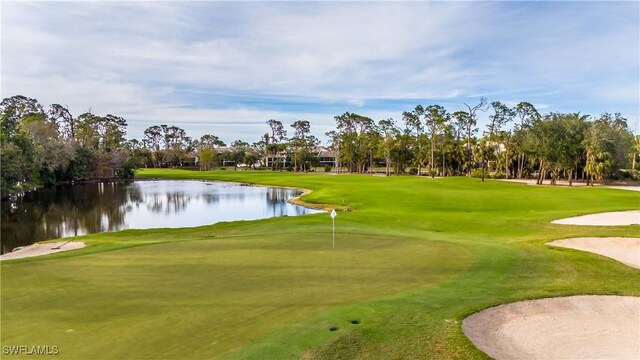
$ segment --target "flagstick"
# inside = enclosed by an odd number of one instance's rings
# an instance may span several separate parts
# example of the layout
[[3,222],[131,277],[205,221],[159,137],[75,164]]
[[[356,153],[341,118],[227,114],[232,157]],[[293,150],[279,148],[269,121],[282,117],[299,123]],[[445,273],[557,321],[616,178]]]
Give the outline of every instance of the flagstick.
[[335,217],[337,216],[337,212],[336,214],[335,209],[333,209],[330,215],[332,219],[333,229],[333,249],[335,249]]
[[335,249],[335,218],[332,219],[333,227],[333,249]]

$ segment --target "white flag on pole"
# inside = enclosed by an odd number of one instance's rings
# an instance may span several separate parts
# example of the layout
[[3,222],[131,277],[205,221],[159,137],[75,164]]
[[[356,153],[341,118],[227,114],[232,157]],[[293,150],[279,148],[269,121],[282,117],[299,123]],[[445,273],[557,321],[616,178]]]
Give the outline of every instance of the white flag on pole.
[[335,218],[337,215],[337,214],[334,208],[330,214],[332,219],[333,237],[333,247],[335,250]]

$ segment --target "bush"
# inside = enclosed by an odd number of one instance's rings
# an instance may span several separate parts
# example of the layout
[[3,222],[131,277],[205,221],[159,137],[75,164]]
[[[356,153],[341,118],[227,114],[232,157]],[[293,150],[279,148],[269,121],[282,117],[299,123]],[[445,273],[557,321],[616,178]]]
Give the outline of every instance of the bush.
[[612,178],[615,180],[619,180],[630,179],[632,178],[632,174],[630,170],[623,169],[619,169],[612,174]]
[[324,167],[324,172],[331,172],[332,168],[331,166],[327,165],[325,166]]
[[52,186],[56,184],[56,178],[55,173],[43,167],[40,171],[40,179],[44,186],[49,187],[47,186]]
[[129,166],[124,166],[126,167],[116,169],[115,173],[116,177],[126,179],[130,179],[134,177],[135,171],[135,167]]
[[413,167],[409,169],[409,174],[413,175],[417,175],[418,170],[416,170],[418,169]]
[[[472,169],[471,173],[471,177],[477,178],[481,178],[482,176],[482,169],[478,169],[480,168],[476,169]],[[486,177],[486,174],[485,175]]]

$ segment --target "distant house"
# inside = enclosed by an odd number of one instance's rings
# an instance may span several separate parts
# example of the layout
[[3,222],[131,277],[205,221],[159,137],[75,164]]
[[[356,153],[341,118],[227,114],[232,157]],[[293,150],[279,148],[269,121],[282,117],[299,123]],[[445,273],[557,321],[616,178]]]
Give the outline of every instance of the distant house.
[[322,146],[316,146],[314,150],[314,154],[318,157],[319,164],[322,166],[327,166],[336,167],[337,153]]
[[[322,146],[316,146],[310,153],[318,158],[318,163],[322,166],[330,166],[332,167],[336,166],[336,152],[328,149]],[[291,157],[284,153],[278,153],[274,155],[272,154],[267,154],[263,161],[267,167],[272,167],[273,162],[277,164],[277,165],[288,166],[293,164]]]
[[[246,151],[254,154],[258,160],[255,164],[237,164],[240,166],[260,166],[261,164],[269,168],[275,163],[277,168],[293,165],[293,161],[289,155],[283,152],[275,154],[266,154],[263,158],[259,158],[259,150],[252,148],[248,148]],[[318,162],[320,166],[328,166],[335,167],[336,165],[337,152],[330,150],[323,146],[316,146],[310,153],[318,158]],[[216,147],[215,149],[218,155],[218,166],[235,166],[235,161],[229,156],[237,150],[233,147]],[[191,153],[183,163],[187,166],[198,166],[199,159],[196,153]]]
[[198,162],[198,157],[196,152],[191,152],[185,157],[184,161],[180,162],[183,164],[180,166],[188,166],[193,167],[197,166]]
[[264,160],[266,167],[272,167],[274,163],[278,165],[278,166],[282,165],[282,167],[285,167],[292,164],[292,160],[286,154],[280,153],[278,153],[274,155],[272,154],[267,154]]
[[230,159],[230,154],[233,154],[236,150],[236,148],[229,146],[226,146],[222,147],[217,147],[216,150],[217,153],[219,158],[219,164],[224,167],[225,166],[234,166],[236,162],[232,159]]

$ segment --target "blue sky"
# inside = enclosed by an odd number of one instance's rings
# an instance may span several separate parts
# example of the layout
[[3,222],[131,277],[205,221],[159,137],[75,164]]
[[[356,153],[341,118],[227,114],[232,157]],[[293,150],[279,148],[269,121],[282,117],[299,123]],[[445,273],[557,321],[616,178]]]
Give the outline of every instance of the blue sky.
[[334,126],[334,116],[349,110],[378,120],[392,117],[400,122],[402,113],[419,105],[441,104],[451,112],[464,109],[464,103],[476,103],[481,96],[511,104],[528,100],[542,112],[578,112],[595,115],[605,112],[622,112],[636,132],[640,110],[640,2],[617,2],[204,2],[1,2],[1,96],[23,95],[37,98],[43,104],[62,103],[77,115],[90,109],[100,115],[111,113],[125,117],[129,124],[129,137],[141,138],[144,129],[154,124],[175,124],[195,138],[210,132],[229,142],[239,138],[253,143],[268,130],[265,122],[273,117],[288,125],[299,119],[310,120],[313,133],[321,137]]

